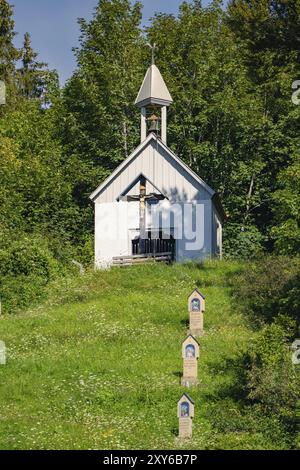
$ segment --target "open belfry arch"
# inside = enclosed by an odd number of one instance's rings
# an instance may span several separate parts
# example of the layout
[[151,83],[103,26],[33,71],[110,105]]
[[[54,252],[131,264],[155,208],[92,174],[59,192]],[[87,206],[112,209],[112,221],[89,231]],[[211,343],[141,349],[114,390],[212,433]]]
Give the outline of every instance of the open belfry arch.
[[[95,267],[105,267],[115,264],[129,264],[153,258],[158,261],[172,260],[179,262],[190,260],[199,260],[212,256],[222,256],[222,226],[225,216],[217,194],[167,146],[167,123],[168,107],[173,103],[173,99],[161,74],[153,60],[147,71],[135,103],[141,113],[141,143],[134,151],[93,193],[89,198],[95,203]],[[190,235],[191,230],[195,237],[195,243]]]

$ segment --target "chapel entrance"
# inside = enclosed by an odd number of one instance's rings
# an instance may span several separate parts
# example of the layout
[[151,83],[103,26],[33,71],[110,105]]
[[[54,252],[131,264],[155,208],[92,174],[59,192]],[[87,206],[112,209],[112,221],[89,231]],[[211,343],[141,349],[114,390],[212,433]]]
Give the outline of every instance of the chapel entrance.
[[160,255],[166,255],[170,256],[172,261],[176,260],[175,259],[176,249],[176,242],[173,236],[170,236],[170,238],[166,238],[162,230],[160,230],[158,234],[157,231],[152,232],[150,229],[146,233],[146,237],[143,241],[142,248],[141,245],[141,238],[139,237],[133,240],[132,241],[132,256],[141,255],[152,255],[153,257],[157,257]]
[[[143,256],[143,255],[156,257],[160,255],[168,255],[170,259],[175,260],[175,242],[174,237],[167,236],[161,229],[151,229],[152,224],[151,215],[151,208],[167,198],[149,182],[142,174],[140,176],[135,187],[136,193],[127,194],[126,197],[127,202],[138,202],[138,234],[132,241],[132,256]],[[147,191],[147,187],[151,187],[151,191]]]

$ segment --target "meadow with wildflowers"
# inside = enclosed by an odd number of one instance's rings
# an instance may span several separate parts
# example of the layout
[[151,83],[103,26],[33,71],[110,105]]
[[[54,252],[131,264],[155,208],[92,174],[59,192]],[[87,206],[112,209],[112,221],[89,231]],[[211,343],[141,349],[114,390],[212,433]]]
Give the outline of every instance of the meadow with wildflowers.
[[[45,303],[19,314],[0,316],[0,338],[6,342],[8,356],[7,365],[0,368],[0,449],[223,449],[277,448],[279,444],[265,432],[269,421],[250,412],[241,399],[242,356],[257,333],[250,327],[246,316],[237,310],[232,293],[233,278],[243,269],[239,262],[209,262],[202,265],[148,265],[88,273],[83,276],[71,276],[52,284],[48,299]],[[176,404],[183,391],[180,382],[182,369],[181,344],[187,335],[188,319],[187,298],[194,287],[200,288],[206,296],[205,334],[200,340],[199,385],[188,391],[195,401],[195,414],[192,440],[180,443],[177,438],[178,424]]]

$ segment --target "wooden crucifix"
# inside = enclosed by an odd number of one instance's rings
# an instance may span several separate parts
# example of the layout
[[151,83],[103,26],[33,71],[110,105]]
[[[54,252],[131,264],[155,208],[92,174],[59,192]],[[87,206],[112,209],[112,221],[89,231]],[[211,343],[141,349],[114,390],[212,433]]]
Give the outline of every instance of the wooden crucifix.
[[153,193],[146,195],[146,178],[143,176],[141,176],[140,181],[139,191],[139,195],[128,196],[127,201],[139,201],[139,220],[140,240],[139,253],[144,255],[145,251],[145,241],[147,237],[146,234],[146,202],[152,200],[162,200],[166,198],[162,195]]

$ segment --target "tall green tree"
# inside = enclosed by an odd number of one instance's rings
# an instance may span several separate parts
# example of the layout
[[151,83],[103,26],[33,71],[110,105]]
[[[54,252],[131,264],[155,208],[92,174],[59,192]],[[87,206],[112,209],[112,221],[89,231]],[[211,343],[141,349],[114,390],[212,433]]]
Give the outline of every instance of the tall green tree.
[[[15,70],[16,62],[19,57],[19,52],[13,43],[14,38],[16,34],[14,30],[13,8],[7,0],[0,0],[0,80],[4,81],[7,89],[7,103],[11,104],[15,101],[14,99],[16,94],[15,83]],[[0,113],[5,113],[4,107],[0,107]]]
[[253,93],[252,87],[243,58],[244,46],[227,25],[225,21],[225,14],[219,1],[213,2],[209,8],[201,8],[201,2],[182,3],[178,19],[171,15],[157,15],[147,31],[150,40],[158,44],[158,64],[173,94],[174,103],[170,109],[169,132],[169,143],[179,155],[191,167],[220,194],[229,216],[227,230],[230,234],[229,239],[236,239],[240,233],[246,239],[248,233],[252,243],[260,245],[259,234],[253,238],[254,223],[253,209],[260,204],[264,196],[264,181],[258,177],[264,165],[259,146],[265,131],[260,99]]
[[5,81],[10,79],[15,69],[15,62],[19,56],[18,51],[13,44],[13,42],[15,35],[14,27],[13,10],[12,6],[9,4],[7,0],[0,0],[0,78]]
[[127,156],[137,141],[138,123],[137,116],[133,104],[142,75],[140,59],[142,41],[140,32],[141,12],[141,4],[137,3],[133,4],[128,0],[101,0],[90,23],[80,18],[81,35],[80,39],[81,47],[75,50],[78,63],[78,69],[67,85],[65,91],[66,108],[69,114],[70,131],[69,149],[78,151],[79,135],[80,139],[79,149],[83,159],[90,159],[97,165],[110,169]]
[[125,0],[100,0],[90,23],[83,19],[79,20],[81,32],[79,48],[75,50],[78,64],[77,69],[67,84],[64,91],[65,121],[63,140],[66,162],[65,171],[73,186],[73,197],[89,221],[89,227],[92,232],[92,208],[88,200],[89,194],[121,161],[125,159],[138,143],[139,129],[139,115],[133,104],[145,71],[141,61],[143,40],[140,29],[141,17],[141,4]]
[[[231,0],[228,9],[227,22],[239,41],[244,45],[243,61],[247,68],[249,78],[252,84],[254,92],[261,101],[262,115],[264,122],[264,134],[259,143],[260,150],[264,163],[260,176],[264,181],[264,197],[263,204],[255,209],[255,223],[271,242],[274,233],[283,235],[282,230],[277,231],[276,226],[283,216],[282,210],[285,205],[283,185],[284,180],[287,185],[287,192],[289,184],[285,177],[290,173],[289,166],[294,165],[300,150],[298,135],[300,131],[299,110],[291,102],[291,85],[300,75],[300,43],[299,39],[300,29],[300,0]],[[280,249],[284,251],[281,238]],[[290,211],[286,205],[286,211],[288,215]],[[284,199],[279,202],[280,194]],[[269,250],[273,245],[269,243]],[[277,197],[272,197],[275,192]],[[276,203],[274,208],[274,199]]]
[[275,192],[273,196],[275,223],[272,229],[272,235],[275,240],[275,246],[278,252],[285,254],[292,255],[300,253],[300,161],[299,154],[297,154],[290,165],[279,174],[279,189]]
[[38,54],[32,49],[31,43],[31,39],[29,33],[25,33],[24,38],[23,47],[21,50],[21,59],[22,67],[18,71],[18,84],[22,95],[28,98],[40,98],[45,91],[46,85],[47,72],[45,68],[47,64],[37,61]]

